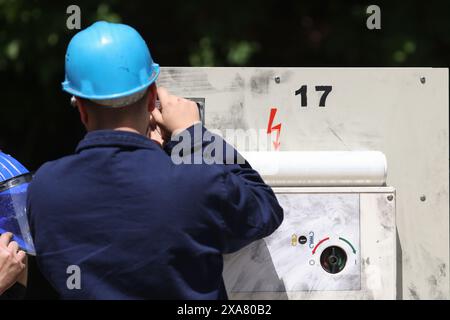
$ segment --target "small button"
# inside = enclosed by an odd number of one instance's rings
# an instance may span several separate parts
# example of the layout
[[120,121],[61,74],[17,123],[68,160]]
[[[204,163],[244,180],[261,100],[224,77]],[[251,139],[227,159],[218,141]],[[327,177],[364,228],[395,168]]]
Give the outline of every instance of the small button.
[[304,244],[308,241],[307,240],[306,236],[300,236],[299,238],[299,242],[300,244]]

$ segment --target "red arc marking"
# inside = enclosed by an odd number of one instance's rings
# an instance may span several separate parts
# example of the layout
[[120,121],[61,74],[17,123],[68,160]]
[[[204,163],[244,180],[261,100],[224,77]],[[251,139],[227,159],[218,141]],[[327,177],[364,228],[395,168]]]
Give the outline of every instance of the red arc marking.
[[327,237],[319,241],[315,247],[312,252],[312,254],[315,254],[316,251],[319,246],[320,245],[324,242],[330,239],[328,238],[330,237]]
[[273,122],[276,114],[277,112],[277,108],[271,108],[270,113],[269,121],[268,123],[267,134],[271,134],[273,130],[274,131],[277,131],[277,133],[275,141],[273,143],[275,150],[278,150],[280,146],[281,143],[279,142],[281,127],[281,123],[278,124],[273,126]]

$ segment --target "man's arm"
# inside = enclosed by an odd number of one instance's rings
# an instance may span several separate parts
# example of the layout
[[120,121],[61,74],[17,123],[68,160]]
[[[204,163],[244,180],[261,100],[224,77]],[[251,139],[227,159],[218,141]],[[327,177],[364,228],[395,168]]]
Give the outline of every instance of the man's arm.
[[[219,194],[222,220],[220,224],[224,226],[223,240],[223,251],[227,253],[235,251],[254,241],[269,235],[280,225],[283,219],[283,210],[279,204],[271,188],[264,182],[260,176],[240,154],[230,145],[225,142],[221,137],[210,132],[199,123],[198,109],[195,103],[184,99],[171,96],[163,89],[158,90],[162,107],[161,113],[158,109],[152,113],[157,123],[163,126],[164,130],[172,136],[172,140],[166,143],[164,149],[171,157],[189,163],[199,163],[219,166],[223,173]],[[181,143],[182,147],[178,147]]]
[[[271,188],[263,181],[261,177],[239,153],[221,137],[210,132],[199,123],[188,128],[174,137],[171,141],[165,144],[164,150],[174,159],[188,163],[193,163],[219,166],[223,173],[222,180],[217,182],[221,184],[219,190],[220,203],[222,220],[220,224],[224,226],[223,243],[223,249],[224,253],[234,252],[254,241],[267,236],[276,230],[283,220],[283,211]],[[184,147],[178,148],[181,143]]]
[[271,188],[265,183],[257,172],[251,168],[251,167],[246,161],[245,164],[228,164],[224,165],[227,170],[224,179],[224,185],[225,189],[223,200],[224,216],[226,228],[225,239],[224,252],[228,253],[236,251],[254,241],[270,235],[279,227],[283,220],[284,212]]

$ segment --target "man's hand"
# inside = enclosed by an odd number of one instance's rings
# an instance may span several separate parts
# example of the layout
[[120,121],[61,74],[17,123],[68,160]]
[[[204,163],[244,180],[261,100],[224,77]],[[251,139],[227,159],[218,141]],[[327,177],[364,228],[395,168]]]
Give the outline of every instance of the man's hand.
[[166,89],[162,87],[158,87],[157,91],[159,100],[161,105],[160,109],[155,107],[152,112],[152,117],[163,132],[163,139],[167,141],[167,137],[170,141],[170,136],[180,132],[200,121],[200,117],[198,108],[195,102],[182,98],[176,96],[170,95]]
[[24,251],[20,250],[18,245],[16,241],[11,241],[13,235],[9,232],[1,234],[0,239],[0,295],[9,288],[17,281],[19,277],[26,267],[25,263],[26,255]]
[[165,137],[164,131],[158,126],[153,116],[154,115],[150,115],[150,120],[149,127],[147,133],[148,138],[149,138],[157,143],[162,147],[165,142],[166,141],[170,140],[170,135],[169,137]]

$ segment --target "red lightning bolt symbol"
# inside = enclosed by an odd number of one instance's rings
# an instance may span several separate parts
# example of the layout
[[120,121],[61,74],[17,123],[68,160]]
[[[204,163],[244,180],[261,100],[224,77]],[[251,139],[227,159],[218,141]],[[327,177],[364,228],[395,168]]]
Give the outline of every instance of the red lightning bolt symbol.
[[274,126],[272,125],[276,114],[277,112],[277,108],[271,108],[270,113],[269,121],[268,123],[267,134],[271,134],[270,133],[275,130],[277,131],[276,139],[273,143],[275,150],[278,150],[279,148],[281,143],[279,141],[280,134],[281,128],[281,123],[278,124]]

